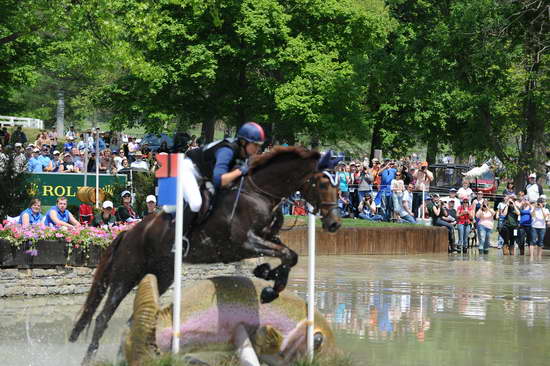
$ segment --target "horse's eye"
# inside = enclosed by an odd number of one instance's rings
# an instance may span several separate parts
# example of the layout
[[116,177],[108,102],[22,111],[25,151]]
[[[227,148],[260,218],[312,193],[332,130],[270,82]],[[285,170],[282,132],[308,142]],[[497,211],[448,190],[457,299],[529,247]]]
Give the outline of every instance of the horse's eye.
[[319,350],[322,345],[324,338],[323,334],[320,332],[316,332],[314,335],[314,350]]

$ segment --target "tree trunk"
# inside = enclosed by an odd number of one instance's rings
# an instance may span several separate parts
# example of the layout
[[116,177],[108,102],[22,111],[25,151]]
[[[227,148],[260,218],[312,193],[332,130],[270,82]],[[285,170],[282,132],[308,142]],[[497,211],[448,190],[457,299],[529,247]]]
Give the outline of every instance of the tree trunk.
[[427,161],[429,165],[435,164],[437,161],[438,146],[437,141],[433,141],[435,140],[429,138],[428,141],[426,157],[426,161]]
[[203,122],[202,126],[201,135],[203,139],[203,144],[205,144],[213,141],[214,140],[214,136],[215,128],[216,118],[212,118],[208,120]]
[[61,87],[58,91],[58,98],[56,116],[56,132],[59,138],[61,138],[64,134],[64,119],[65,99],[65,95],[64,91]]
[[371,160],[375,157],[374,153],[375,149],[382,149],[382,140],[380,130],[381,126],[380,122],[375,122],[374,126],[373,126],[371,142],[370,153],[369,157]]

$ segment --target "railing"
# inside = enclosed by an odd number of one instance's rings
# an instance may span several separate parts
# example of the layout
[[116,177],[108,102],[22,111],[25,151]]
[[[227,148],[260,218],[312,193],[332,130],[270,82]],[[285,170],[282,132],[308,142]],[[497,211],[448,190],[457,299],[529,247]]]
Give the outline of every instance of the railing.
[[10,116],[0,116],[0,127],[11,126],[11,127],[18,126],[29,128],[44,129],[44,124],[43,120],[31,118],[16,117]]

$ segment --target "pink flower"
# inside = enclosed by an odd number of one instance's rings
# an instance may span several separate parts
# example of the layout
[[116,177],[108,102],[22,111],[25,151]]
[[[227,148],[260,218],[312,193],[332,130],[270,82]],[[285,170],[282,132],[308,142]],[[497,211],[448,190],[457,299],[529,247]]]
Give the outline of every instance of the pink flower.
[[55,237],[60,238],[64,237],[63,236],[63,234],[59,233],[55,233]]

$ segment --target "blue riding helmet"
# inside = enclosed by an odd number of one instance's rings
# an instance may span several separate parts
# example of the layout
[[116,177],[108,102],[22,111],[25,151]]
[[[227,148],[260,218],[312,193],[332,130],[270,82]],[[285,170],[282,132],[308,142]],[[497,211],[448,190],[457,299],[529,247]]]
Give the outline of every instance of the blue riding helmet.
[[258,124],[254,122],[247,122],[240,127],[237,133],[237,138],[241,138],[249,142],[260,143],[264,142],[265,138],[265,133],[262,127]]

